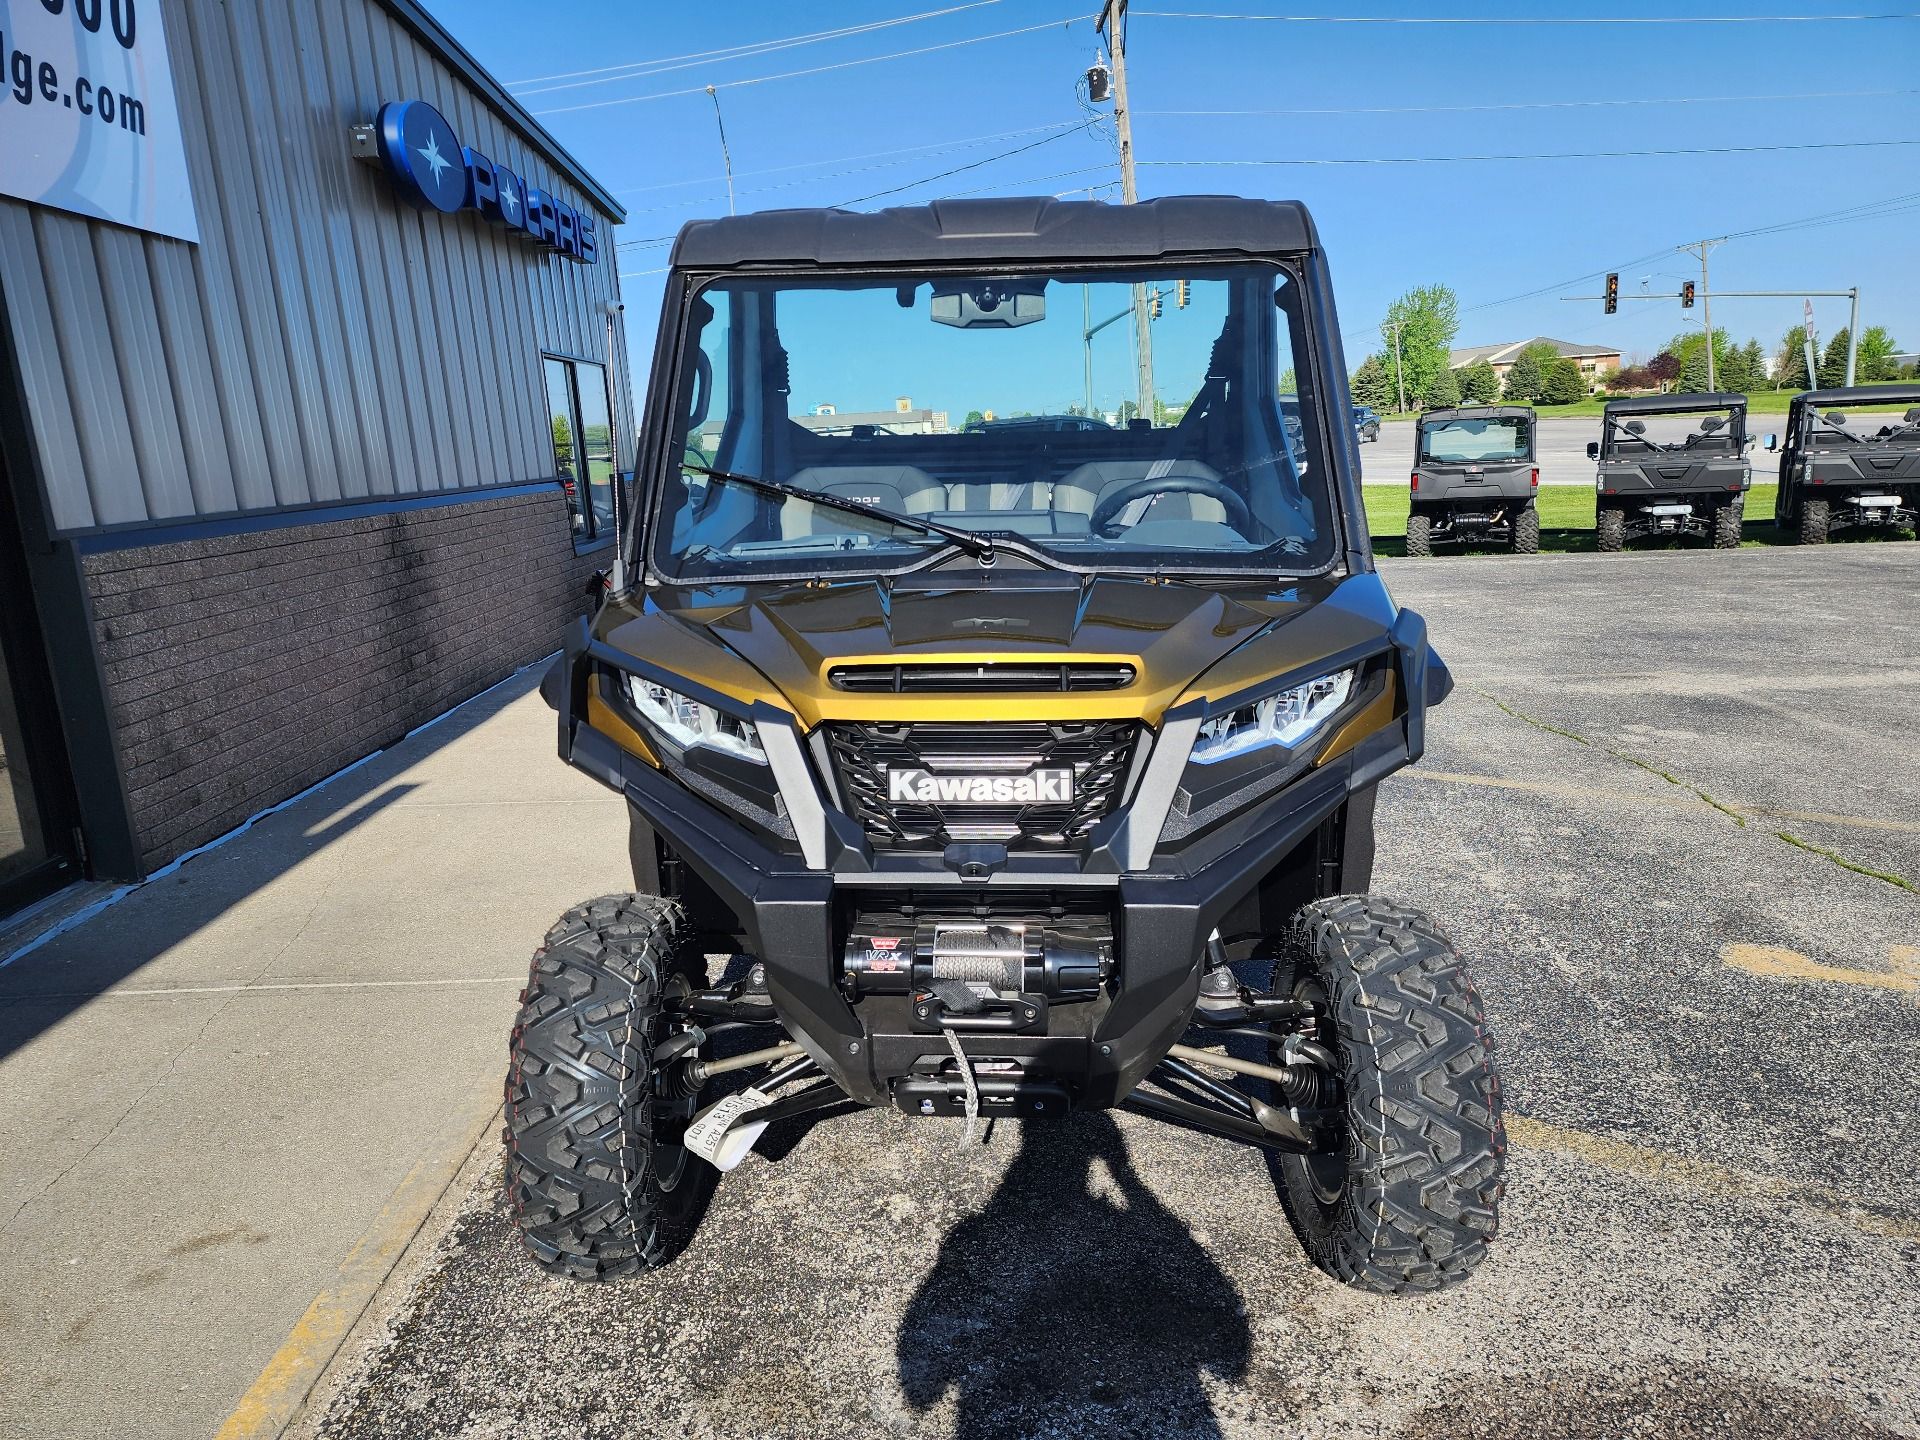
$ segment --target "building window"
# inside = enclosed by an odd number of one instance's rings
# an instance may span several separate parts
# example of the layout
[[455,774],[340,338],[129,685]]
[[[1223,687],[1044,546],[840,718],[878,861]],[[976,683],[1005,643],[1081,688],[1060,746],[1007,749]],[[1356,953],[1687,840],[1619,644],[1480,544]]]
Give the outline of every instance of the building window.
[[547,410],[555,472],[568,497],[576,544],[612,539],[615,469],[616,465],[609,393],[605,366],[593,362],[550,356],[544,359]]

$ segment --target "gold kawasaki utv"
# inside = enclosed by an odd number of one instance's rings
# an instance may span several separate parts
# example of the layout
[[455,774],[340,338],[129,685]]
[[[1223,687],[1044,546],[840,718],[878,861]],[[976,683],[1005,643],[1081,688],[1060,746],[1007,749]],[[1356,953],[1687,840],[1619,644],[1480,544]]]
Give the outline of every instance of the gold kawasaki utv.
[[1495,1234],[1504,1152],[1500,1087],[1481,1006],[1460,954],[1422,913],[1368,891],[1378,782],[1421,756],[1427,712],[1452,686],[1417,614],[1396,607],[1373,569],[1327,262],[1301,205],[1199,196],[1120,207],[1032,198],[946,202],[869,214],[799,209],[691,224],[678,237],[646,411],[633,512],[610,591],[547,678],[563,758],[627,798],[636,893],[595,899],[562,917],[537,955],[511,1042],[508,1186],[528,1247],[548,1268],[585,1279],[624,1275],[671,1259],[719,1172],[737,1164],[767,1124],[849,1099],[918,1116],[1072,1123],[1072,1111],[1123,1107],[1273,1151],[1280,1198],[1311,1258],[1342,1281],[1380,1292],[1432,1290],[1468,1275]]

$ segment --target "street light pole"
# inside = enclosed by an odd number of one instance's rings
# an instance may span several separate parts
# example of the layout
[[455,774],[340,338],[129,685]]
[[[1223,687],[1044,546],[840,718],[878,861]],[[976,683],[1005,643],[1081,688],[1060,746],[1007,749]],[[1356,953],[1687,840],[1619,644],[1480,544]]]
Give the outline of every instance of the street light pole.
[[[1096,28],[1106,36],[1114,73],[1115,121],[1118,141],[1123,204],[1138,203],[1126,60],[1126,14],[1128,0],[1105,0]],[[1150,425],[1156,417],[1155,391],[1147,293],[1144,283],[1133,286],[1133,307],[1140,411]]]
[[1849,291],[1850,304],[1849,340],[1846,359],[1845,385],[1851,387],[1856,383],[1856,367],[1859,337],[1859,287],[1854,287]]
[[1404,369],[1400,342],[1401,322],[1389,321],[1388,324],[1393,332],[1394,340],[1395,374],[1400,413],[1404,414],[1407,410],[1404,380]]
[[1708,255],[1713,249],[1727,242],[1724,236],[1677,247],[1682,252],[1696,255],[1700,261],[1701,277],[1699,292],[1703,309],[1703,323],[1705,328],[1708,392],[1717,390],[1714,348],[1714,334],[1711,323],[1711,295],[1708,277]]

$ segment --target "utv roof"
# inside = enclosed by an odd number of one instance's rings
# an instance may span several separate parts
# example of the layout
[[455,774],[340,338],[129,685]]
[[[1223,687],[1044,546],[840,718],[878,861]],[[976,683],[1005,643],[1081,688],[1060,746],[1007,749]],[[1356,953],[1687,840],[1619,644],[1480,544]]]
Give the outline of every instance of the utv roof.
[[1794,397],[1794,403],[1815,406],[1862,404],[1884,404],[1920,400],[1920,381],[1905,384],[1838,387],[1802,392]]
[[691,269],[722,269],[740,266],[825,266],[991,260],[1150,259],[1223,253],[1254,256],[1317,248],[1317,230],[1302,203],[1221,196],[1177,196],[1126,206],[1038,197],[948,200],[869,213],[827,208],[778,210],[687,223],[673,246],[671,265]]
[[1662,414],[1685,413],[1733,408],[1746,409],[1749,397],[1741,393],[1678,393],[1665,395],[1623,398],[1606,401],[1602,415],[1637,414]]
[[1493,405],[1489,406],[1463,406],[1429,410],[1422,413],[1419,418],[1420,423],[1436,422],[1441,423],[1461,419],[1516,418],[1535,418],[1535,412],[1531,407],[1519,405]]

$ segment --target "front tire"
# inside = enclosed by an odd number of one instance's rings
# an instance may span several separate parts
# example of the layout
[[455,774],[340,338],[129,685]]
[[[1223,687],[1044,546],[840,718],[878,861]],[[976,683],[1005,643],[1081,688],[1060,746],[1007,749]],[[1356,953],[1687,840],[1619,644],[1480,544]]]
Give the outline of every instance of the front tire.
[[1484,1260],[1496,1233],[1505,1157],[1501,1088],[1481,1005],[1459,953],[1424,915],[1373,896],[1339,896],[1302,907],[1274,973],[1273,992],[1323,1006],[1319,1038],[1340,1064],[1344,1145],[1328,1154],[1278,1156],[1275,1161],[1282,1201],[1309,1256],[1324,1272],[1356,1288],[1381,1294],[1433,1291],[1461,1282]]
[[653,1056],[667,1029],[662,999],[684,979],[685,922],[678,904],[653,896],[615,895],[571,909],[552,929],[535,959],[510,1040],[511,1063],[506,1084],[506,1176],[509,1199],[527,1248],[544,1269],[579,1280],[605,1280],[659,1266],[671,1258],[690,1233],[716,1173],[677,1144],[697,1101],[656,1095]]
[[1415,510],[1409,514],[1406,539],[1406,553],[1408,557],[1430,557],[1432,553],[1432,517]]
[[1744,496],[1736,496],[1716,506],[1713,511],[1711,540],[1714,548],[1723,549],[1737,548],[1741,545],[1744,511]]
[[1803,499],[1798,508],[1798,524],[1797,539],[1800,544],[1823,544],[1828,542],[1830,526],[1830,502],[1826,500]]
[[1625,510],[1621,507],[1602,504],[1596,514],[1596,544],[1599,551],[1611,553],[1624,551],[1625,542]]

